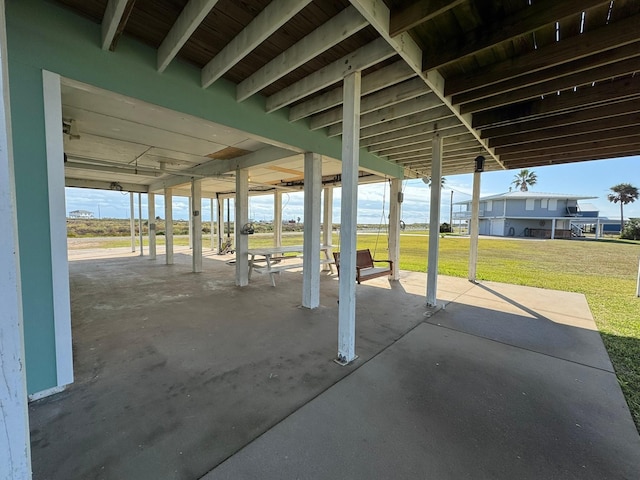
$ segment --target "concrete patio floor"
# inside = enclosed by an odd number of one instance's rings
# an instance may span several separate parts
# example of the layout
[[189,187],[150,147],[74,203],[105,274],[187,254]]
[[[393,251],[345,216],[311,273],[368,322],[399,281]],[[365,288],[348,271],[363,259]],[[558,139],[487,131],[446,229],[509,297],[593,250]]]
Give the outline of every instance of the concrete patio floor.
[[487,282],[475,286],[460,278],[439,277],[438,299],[445,309],[431,310],[424,307],[425,275],[403,271],[399,283],[379,278],[357,287],[357,362],[344,368],[336,365],[338,283],[334,276],[321,276],[321,307],[311,311],[300,308],[301,274],[293,272],[282,273],[274,289],[266,275],[256,275],[248,287],[234,287],[234,270],[215,254],[206,256],[202,274],[191,274],[188,250],[177,251],[174,266],[125,253],[126,249],[113,249],[98,260],[99,251],[70,251],[70,265],[76,382],[63,393],[30,404],[34,479],[221,479],[428,478],[637,479],[640,468],[640,440],[583,295]]

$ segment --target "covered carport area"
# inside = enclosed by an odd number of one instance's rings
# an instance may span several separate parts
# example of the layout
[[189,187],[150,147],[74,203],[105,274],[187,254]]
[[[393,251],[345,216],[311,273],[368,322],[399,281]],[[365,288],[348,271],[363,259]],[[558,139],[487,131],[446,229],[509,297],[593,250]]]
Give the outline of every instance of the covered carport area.
[[[16,203],[9,194],[6,204],[17,208],[5,212],[11,253],[18,234],[20,252],[4,259],[9,310],[6,355],[12,365],[6,393],[18,421],[6,451],[17,453],[7,463],[21,475],[27,471],[24,371],[21,335],[24,330],[28,393],[55,392],[73,381],[68,278],[62,225],[64,173],[61,104],[50,103],[65,78],[246,132],[268,145],[253,156],[185,166],[182,172],[163,173],[161,189],[184,185],[184,176],[190,179],[192,197],[201,195],[200,176],[234,175],[238,223],[246,221],[250,162],[265,162],[261,155],[291,148],[305,157],[304,179],[316,199],[322,183],[318,169],[319,155],[341,160],[343,270],[351,271],[355,260],[356,189],[360,168],[395,178],[396,192],[399,178],[429,175],[436,186],[441,175],[473,171],[475,157],[486,157],[484,169],[511,168],[638,154],[637,100],[638,38],[638,5],[634,2],[450,2],[434,8],[422,2],[299,2],[275,1],[269,2],[172,2],[150,5],[143,2],[12,2],[6,5],[11,89],[4,85],[6,106],[11,95],[14,163],[8,148],[3,180],[12,193],[14,164]],[[350,281],[341,281],[338,294],[338,358],[345,364],[355,359],[356,286]],[[430,253],[426,304],[435,305],[437,288],[437,240]],[[247,247],[241,236],[237,246],[235,285],[246,285]],[[439,190],[432,188],[432,232],[438,224]],[[475,188],[479,192],[479,167]],[[319,211],[312,201],[310,211]]]

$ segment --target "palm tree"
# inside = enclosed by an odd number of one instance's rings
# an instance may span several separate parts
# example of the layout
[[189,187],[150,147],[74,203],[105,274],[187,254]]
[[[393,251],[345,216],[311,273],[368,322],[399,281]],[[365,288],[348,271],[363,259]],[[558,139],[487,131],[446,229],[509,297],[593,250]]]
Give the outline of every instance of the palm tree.
[[620,203],[621,217],[621,235],[624,228],[623,205],[631,203],[638,199],[640,194],[636,187],[628,183],[622,183],[609,188],[613,193],[608,194],[607,198],[611,202],[616,203]]
[[528,191],[528,186],[533,186],[537,181],[537,176],[535,172],[527,169],[522,169],[519,173],[514,176],[512,183],[515,187],[520,189],[520,191],[524,192]]

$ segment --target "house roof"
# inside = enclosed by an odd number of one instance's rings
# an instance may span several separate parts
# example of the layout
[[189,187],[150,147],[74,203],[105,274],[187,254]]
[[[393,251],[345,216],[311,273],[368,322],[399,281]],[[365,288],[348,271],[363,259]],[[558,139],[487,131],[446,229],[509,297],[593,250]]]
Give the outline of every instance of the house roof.
[[[598,196],[590,196],[570,194],[554,193],[536,192],[526,191],[528,192],[516,191],[503,193],[482,197],[481,196],[480,201],[494,200],[511,199],[546,199],[569,200],[595,199]],[[471,203],[471,199],[467,201],[457,202],[457,204],[467,204]]]
[[349,71],[362,71],[360,145],[371,153],[403,167],[406,177],[415,178],[431,174],[433,132],[438,131],[443,139],[443,175],[473,172],[473,160],[478,154],[487,157],[485,170],[514,169],[635,155],[640,154],[640,3],[636,0],[536,0],[473,0],[439,1],[380,0],[298,1],[276,0],[216,1],[160,0],[156,1],[56,0],[103,27],[102,49],[116,50],[119,35],[133,37],[157,50],[157,69],[160,75],[176,56],[200,69],[204,89],[222,77],[234,84],[238,103],[252,96],[262,96],[266,112],[284,111],[291,122],[304,122],[311,130],[323,129],[329,137],[342,135],[342,79]]

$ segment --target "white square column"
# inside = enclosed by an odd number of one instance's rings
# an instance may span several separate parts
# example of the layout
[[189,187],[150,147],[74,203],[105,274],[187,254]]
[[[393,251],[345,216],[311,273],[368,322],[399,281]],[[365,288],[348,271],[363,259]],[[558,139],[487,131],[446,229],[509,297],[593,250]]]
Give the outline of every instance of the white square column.
[[303,245],[303,283],[302,306],[311,309],[319,307],[320,287],[320,258],[321,192],[322,164],[322,157],[314,153],[306,152],[304,158],[304,222]]
[[148,225],[149,247],[149,258],[155,261],[157,253],[156,230],[155,196],[155,193],[147,193],[148,201]]
[[6,433],[0,436],[0,478],[31,479],[30,440],[25,370],[21,285],[19,263],[17,220],[9,99],[4,1],[0,0],[0,58],[1,66],[0,89],[2,96],[0,103],[0,223],[4,226],[0,231],[0,272],[0,303],[2,310],[0,317],[0,352],[2,352],[2,370],[3,374],[0,378],[0,402],[3,414],[0,420],[0,430]]
[[389,208],[389,237],[388,241],[389,259],[393,262],[392,266],[391,277],[392,280],[399,280],[400,237],[400,215],[402,199],[402,194],[401,189],[402,183],[402,179],[392,179],[390,185]]
[[468,280],[475,283],[476,282],[476,278],[478,251],[479,229],[479,213],[480,195],[481,175],[481,171],[474,171],[473,184],[471,210],[471,216],[469,228],[470,242],[470,248],[468,274]]
[[142,195],[139,191],[138,196],[138,225],[139,229],[140,249],[140,256],[144,256],[143,237],[143,233],[142,210]]
[[341,228],[338,324],[338,356],[336,360],[342,364],[348,364],[357,358],[355,351],[355,326],[356,288],[355,277],[356,273],[357,225],[357,207],[360,119],[361,73],[355,72],[344,78],[343,96],[342,175]]
[[215,239],[216,235],[215,226],[216,225],[214,215],[214,199],[210,197],[210,216],[211,214],[210,221],[210,249],[214,251],[215,245]]
[[217,239],[218,245],[217,250],[218,254],[221,254],[224,229],[224,199],[217,194],[216,193],[217,215]]
[[201,194],[201,180],[191,179],[191,194],[190,201],[191,209],[190,214],[191,222],[192,254],[192,269],[193,273],[198,273],[202,272],[202,235],[201,212],[202,201]]
[[[322,240],[322,244],[328,247],[332,247],[332,238],[333,194],[333,187],[325,187],[323,190],[323,221]],[[323,265],[323,270],[332,272],[332,265],[330,264]],[[329,248],[328,253],[329,258],[331,258],[332,250]]]
[[236,169],[236,187],[235,210],[235,227],[234,231],[236,248],[236,286],[244,286],[248,285],[248,235],[239,233],[243,226],[248,222],[248,169]]
[[279,248],[282,244],[282,192],[278,190],[274,194],[274,223],[273,227],[274,229],[274,246]]
[[165,195],[165,249],[166,265],[171,265],[174,263],[173,238],[173,229],[172,192],[172,188],[165,188],[164,197]]
[[130,225],[131,247],[131,252],[136,252],[135,224],[135,213],[134,196],[134,192],[129,192],[130,200]]
[[442,158],[442,140],[440,134],[436,133],[433,138],[432,143],[431,189],[429,235],[428,265],[427,268],[427,283],[426,302],[427,306],[436,307],[436,296],[437,290],[438,268],[439,229],[440,223],[441,189],[441,180],[442,174],[441,170]]

